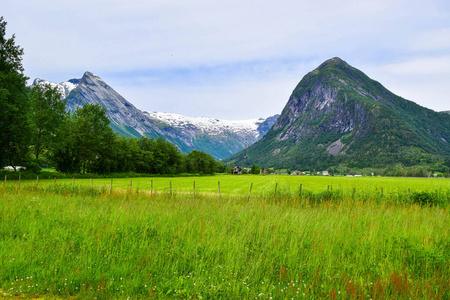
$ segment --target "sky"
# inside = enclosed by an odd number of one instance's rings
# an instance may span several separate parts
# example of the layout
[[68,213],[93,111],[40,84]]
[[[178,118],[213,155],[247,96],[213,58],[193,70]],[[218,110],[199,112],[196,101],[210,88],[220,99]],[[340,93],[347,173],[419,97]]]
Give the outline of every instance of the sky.
[[293,90],[303,76],[329,58],[339,57],[379,82],[397,95],[437,111],[450,110],[450,1],[446,0],[342,0],[338,1],[322,0],[149,0],[145,1],[85,0],[70,1],[50,0],[0,0],[0,14],[7,23],[7,36],[16,35],[16,43],[24,49],[23,65],[30,84],[35,77],[55,82],[82,77],[86,70],[96,74],[134,105],[142,110],[176,113],[188,116],[206,116],[220,119],[235,120],[267,117],[281,112]]

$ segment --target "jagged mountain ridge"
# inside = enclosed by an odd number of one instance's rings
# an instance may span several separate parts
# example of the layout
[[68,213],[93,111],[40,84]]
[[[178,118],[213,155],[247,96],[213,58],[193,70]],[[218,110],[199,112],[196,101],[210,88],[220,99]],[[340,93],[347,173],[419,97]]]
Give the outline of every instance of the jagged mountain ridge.
[[162,137],[177,145],[182,152],[188,152],[195,149],[205,151],[217,159],[223,159],[241,150],[257,141],[267,132],[277,119],[278,115],[266,118],[238,121],[219,120],[205,117],[188,117],[172,113],[150,112],[142,111],[134,106],[107,84],[98,76],[90,72],[86,72],[81,79],[73,79],[58,84],[41,79],[35,79],[32,85],[41,84],[49,84],[53,87],[56,87],[66,101],[68,110],[73,111],[87,103],[92,104],[99,104],[106,109],[107,114],[111,121],[110,126],[120,134],[130,137],[148,136],[153,138]]
[[241,152],[226,160],[240,164],[244,163],[244,153],[248,156],[246,160],[247,164],[255,163],[265,166],[305,169],[324,168],[341,164],[359,167],[372,166],[381,167],[397,163],[412,165],[431,157],[450,155],[450,116],[423,107],[395,95],[360,71],[338,58],[333,58],[323,63],[319,67],[305,75],[294,90],[280,116],[272,128],[262,139],[250,147],[245,153]]

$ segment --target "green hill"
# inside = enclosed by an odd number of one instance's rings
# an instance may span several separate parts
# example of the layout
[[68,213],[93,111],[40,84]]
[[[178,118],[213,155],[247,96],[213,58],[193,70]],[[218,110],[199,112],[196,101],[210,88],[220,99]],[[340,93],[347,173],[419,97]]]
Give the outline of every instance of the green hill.
[[436,112],[395,95],[385,88],[378,82],[371,79],[362,72],[337,57],[325,62],[304,77],[296,87],[277,121],[265,137],[247,149],[230,157],[225,161],[231,161],[238,165],[247,165],[256,164],[269,167],[304,169],[324,169],[332,166],[343,165],[351,167],[386,167],[393,164],[401,164],[405,166],[412,166],[422,164],[443,163],[450,155],[450,115]]

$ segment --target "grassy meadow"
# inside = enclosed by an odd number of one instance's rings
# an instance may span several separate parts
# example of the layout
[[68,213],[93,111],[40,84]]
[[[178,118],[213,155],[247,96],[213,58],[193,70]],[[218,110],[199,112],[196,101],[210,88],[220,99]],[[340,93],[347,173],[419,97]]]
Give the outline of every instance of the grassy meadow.
[[[114,179],[112,194],[110,189],[111,179],[93,179],[93,189],[89,179],[64,180],[21,181],[8,181],[0,186],[0,297],[107,299],[168,299],[319,299],[450,299],[449,179],[313,177],[301,176],[222,176]],[[218,197],[218,181],[222,192]],[[253,193],[248,197],[251,183]],[[195,180],[196,194],[192,188]]]
[[[175,177],[115,178],[92,178],[92,187],[102,188],[110,190],[112,180],[113,189],[126,190],[131,188],[138,191],[170,192],[170,186],[173,193],[193,193],[195,183],[195,192],[214,195],[218,195],[219,185],[221,194],[234,195],[248,195],[252,185],[252,195],[263,196],[273,196],[276,188],[277,194],[288,195],[295,195],[300,192],[300,188],[305,192],[318,193],[332,190],[347,194],[355,194],[361,197],[371,197],[382,196],[386,198],[397,198],[401,195],[407,194],[409,188],[410,192],[423,192],[445,194],[450,193],[450,179],[438,178],[360,177],[318,176],[295,176],[273,175],[264,176],[258,175],[246,175],[240,176],[228,175]],[[21,181],[21,185],[40,185],[38,186],[63,185],[81,187],[91,187],[91,179],[64,179],[26,180]],[[19,184],[17,180],[7,180],[2,186],[15,186]]]

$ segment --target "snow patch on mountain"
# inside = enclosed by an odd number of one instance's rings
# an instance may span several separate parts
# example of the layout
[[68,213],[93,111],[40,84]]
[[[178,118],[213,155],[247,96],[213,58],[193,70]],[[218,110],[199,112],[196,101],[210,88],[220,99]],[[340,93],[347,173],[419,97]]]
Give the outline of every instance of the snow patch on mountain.
[[33,82],[32,87],[33,87],[37,85],[48,85],[52,88],[57,88],[57,92],[61,94],[61,99],[65,99],[70,93],[70,92],[78,86],[78,81],[80,80],[70,80],[65,82],[57,83],[38,78],[36,78]]
[[252,134],[257,140],[259,137],[258,126],[266,120],[264,118],[243,120],[222,120],[206,117],[189,117],[173,113],[157,112],[152,112],[142,111],[151,119],[156,120],[176,128],[180,129],[196,127],[199,130],[206,134],[219,135],[228,132],[233,132],[237,134]]
[[72,112],[86,104],[97,104],[106,109],[106,113],[111,121],[111,126],[121,135],[138,138],[145,136],[156,138],[161,137],[175,144],[182,152],[187,153],[195,149],[207,152],[217,159],[223,159],[251,145],[263,137],[276,121],[279,115],[264,118],[243,120],[220,120],[208,117],[189,117],[174,113],[154,112],[148,112],[138,109],[119,94],[98,76],[90,72],[85,72],[82,78],[69,80],[58,84],[40,79],[34,80],[33,85],[46,84],[56,87],[62,98],[66,100],[66,109]]

